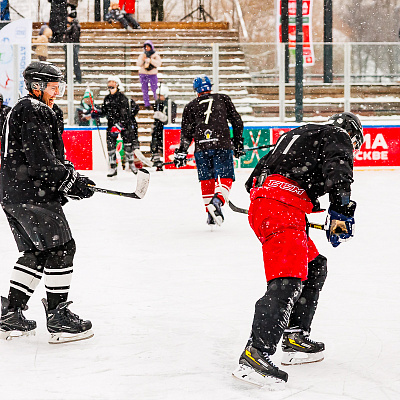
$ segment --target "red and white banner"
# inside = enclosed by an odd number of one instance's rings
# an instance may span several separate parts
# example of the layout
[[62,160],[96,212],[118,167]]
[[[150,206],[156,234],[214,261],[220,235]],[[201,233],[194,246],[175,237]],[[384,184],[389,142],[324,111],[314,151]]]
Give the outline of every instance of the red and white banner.
[[[312,43],[312,10],[313,0],[303,0],[302,12],[303,16],[303,52],[304,66],[313,66],[315,61],[314,51]],[[288,0],[288,20],[289,49],[291,53],[295,54],[296,40],[296,0]],[[281,0],[277,0],[277,4],[278,10],[277,15],[278,19],[277,26],[278,42],[282,43],[281,18]]]

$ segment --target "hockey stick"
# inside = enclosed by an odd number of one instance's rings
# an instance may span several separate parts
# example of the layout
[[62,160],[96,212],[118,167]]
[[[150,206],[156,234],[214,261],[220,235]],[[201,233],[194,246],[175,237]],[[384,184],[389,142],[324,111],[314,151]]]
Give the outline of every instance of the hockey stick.
[[135,191],[131,193],[122,192],[113,190],[100,188],[92,185],[87,185],[93,189],[93,191],[102,193],[109,194],[138,199],[142,199],[145,195],[149,185],[150,173],[145,169],[139,169],[137,175],[137,185]]
[[[248,209],[242,208],[236,206],[229,200],[228,199],[228,204],[232,211],[245,214],[248,214]],[[308,222],[308,226],[311,228],[317,229],[320,230],[326,230],[325,226],[324,224],[320,224]]]
[[[143,155],[143,154],[139,149],[135,149],[134,152],[134,153],[138,159],[148,166],[151,167],[155,166],[154,165],[154,162],[149,159]],[[162,166],[175,164],[174,163],[174,161],[170,161],[172,162],[165,162],[161,164]],[[185,161],[190,161],[196,159],[193,157],[188,159]]]
[[270,148],[275,146],[275,144],[270,144],[272,145],[264,145],[256,147],[248,148],[243,149],[243,151],[247,152],[248,151],[252,151],[264,149]]

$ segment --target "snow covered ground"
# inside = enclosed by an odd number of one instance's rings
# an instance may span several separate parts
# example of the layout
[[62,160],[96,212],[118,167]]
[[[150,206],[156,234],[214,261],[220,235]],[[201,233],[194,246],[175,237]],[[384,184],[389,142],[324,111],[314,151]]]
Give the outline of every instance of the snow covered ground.
[[[314,322],[312,337],[326,343],[326,359],[321,363],[283,368],[290,374],[287,388],[281,392],[271,392],[245,384],[231,377],[250,330],[255,302],[266,290],[260,245],[247,223],[247,217],[225,209],[226,221],[222,227],[211,231],[206,222],[195,170],[152,172],[149,190],[144,200],[135,200],[96,193],[91,199],[68,203],[65,208],[77,245],[74,276],[70,296],[73,311],[93,322],[95,337],[89,340],[61,345],[48,345],[44,311],[40,301],[45,294],[43,281],[31,300],[26,315],[38,322],[37,336],[0,343],[0,398],[14,400],[197,400],[210,399],[227,400],[258,399],[325,400],[348,399],[372,400],[400,398],[400,338],[399,281],[400,171],[356,171],[353,198],[358,201],[356,235],[353,240],[333,249],[319,230],[310,233],[322,253],[328,257],[329,272]],[[0,212],[0,237],[2,261],[0,272],[0,294],[7,295],[11,270],[18,253],[4,215]],[[107,180],[104,172],[88,172],[100,187],[129,191],[135,188],[135,176],[121,170],[116,181]],[[248,207],[248,197],[243,186],[250,170],[238,171],[230,199],[240,207]],[[276,363],[280,363],[281,349],[272,357]],[[323,215],[309,220],[323,222]]]

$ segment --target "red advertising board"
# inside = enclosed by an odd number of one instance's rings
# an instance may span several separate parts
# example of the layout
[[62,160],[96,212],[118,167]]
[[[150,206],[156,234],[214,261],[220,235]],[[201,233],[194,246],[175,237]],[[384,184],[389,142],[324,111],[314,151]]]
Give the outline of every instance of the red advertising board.
[[[174,160],[174,153],[175,149],[179,147],[181,130],[179,129],[164,129],[164,162],[169,162]],[[193,141],[188,150],[188,154],[187,158],[189,159],[194,157],[194,143]],[[190,160],[185,167],[179,169],[191,169],[196,168],[195,160]],[[173,163],[172,165],[166,165],[165,168],[168,169],[177,169]]]
[[63,140],[65,148],[66,154],[66,158],[73,163],[77,170],[92,170],[93,168],[92,130],[83,130],[77,129],[75,130],[65,130],[63,134]]

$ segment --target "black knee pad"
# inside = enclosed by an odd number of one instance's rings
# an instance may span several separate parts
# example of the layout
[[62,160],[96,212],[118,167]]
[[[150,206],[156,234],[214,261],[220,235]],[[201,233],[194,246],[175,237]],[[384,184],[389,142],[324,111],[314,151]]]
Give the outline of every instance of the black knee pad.
[[43,271],[43,262],[42,264],[39,256],[40,252],[36,251],[25,251],[22,256],[18,258],[17,263],[18,264],[22,265],[36,271]]
[[283,278],[276,278],[268,282],[268,288],[266,293],[283,300],[286,299],[293,299],[293,302],[296,302],[299,297],[301,293],[302,284],[300,278],[287,277]]
[[327,276],[327,258],[319,254],[315,259],[308,264],[308,274],[306,284],[307,287],[319,290],[321,290],[323,286]]
[[46,250],[43,255],[46,259],[45,268],[63,268],[72,266],[74,257],[76,251],[76,247],[74,239],[72,239],[63,245],[58,246],[51,249]]

